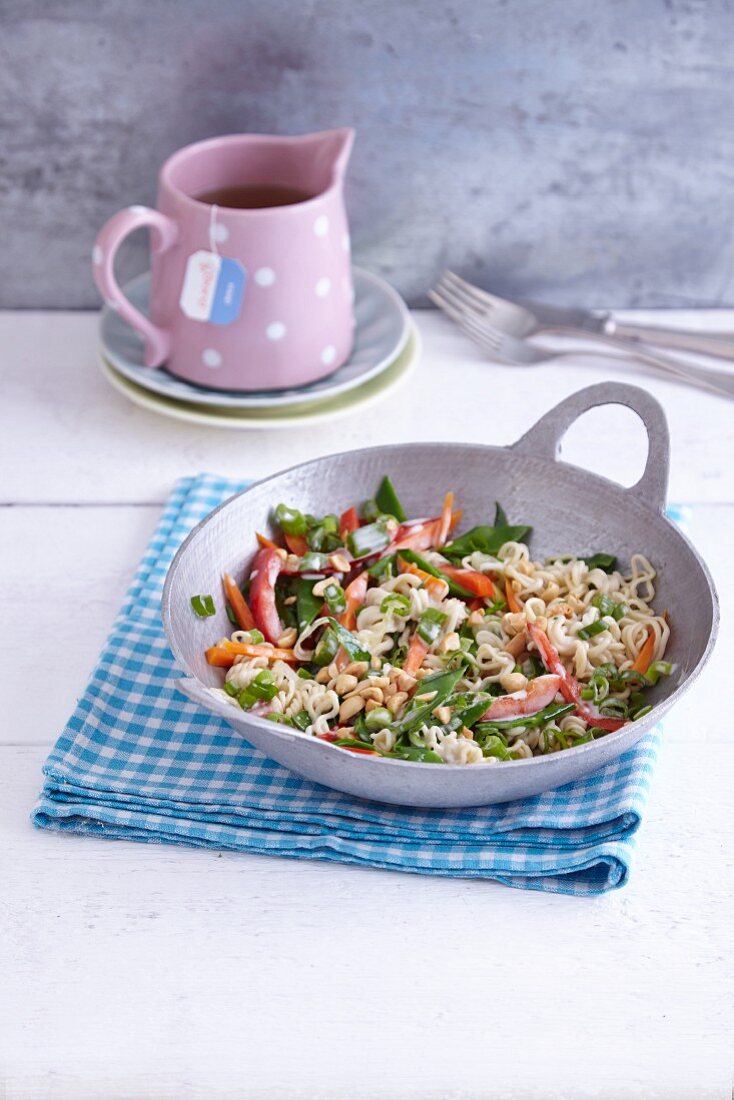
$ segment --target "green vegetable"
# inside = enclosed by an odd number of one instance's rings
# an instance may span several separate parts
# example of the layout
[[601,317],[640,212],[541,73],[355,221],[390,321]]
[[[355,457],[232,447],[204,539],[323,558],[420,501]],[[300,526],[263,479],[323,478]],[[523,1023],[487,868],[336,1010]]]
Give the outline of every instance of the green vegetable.
[[240,689],[231,681],[224,681],[223,689],[230,697],[234,697],[238,694]]
[[197,595],[192,597],[190,601],[193,609],[197,616],[204,618],[213,616],[216,612],[214,601],[211,595]]
[[606,717],[623,718],[628,718],[628,705],[624,700],[612,698],[608,698],[599,708],[601,714]]
[[339,648],[339,640],[333,629],[326,629],[317,643],[313,656],[313,663],[320,667],[324,667],[329,664],[335,657]]
[[560,704],[552,703],[542,710],[533,715],[521,717],[510,720],[489,720],[485,723],[479,723],[475,729],[480,732],[503,730],[519,727],[533,727],[542,726],[551,721],[572,712],[575,708],[575,703],[566,703]]
[[295,587],[297,617],[299,634],[310,625],[319,614],[323,601],[318,597],[313,595],[313,581],[298,577]]
[[507,748],[499,736],[490,734],[482,744],[482,749],[483,755],[488,756],[496,757],[501,760],[511,760],[512,757]]
[[335,581],[329,584],[324,590],[324,599],[330,611],[335,615],[341,615],[346,609],[347,604],[344,589]]
[[378,732],[384,728],[389,727],[392,722],[392,716],[389,710],[383,707],[377,707],[366,714],[364,719],[366,728],[372,732]]
[[281,502],[275,509],[275,520],[283,532],[290,535],[302,535],[306,534],[307,528],[307,522],[305,517],[299,510],[291,508]]
[[652,711],[653,707],[649,703],[629,711],[629,718],[634,721],[644,716]]
[[378,521],[356,529],[347,536],[347,546],[354,558],[361,558],[386,548],[391,541],[391,537],[387,530],[385,523]]
[[494,525],[496,528],[509,526],[508,521],[505,511],[499,502],[495,502],[495,512]]
[[[365,742],[351,738],[341,738],[333,742],[336,746],[343,747],[353,747],[363,749],[371,748]],[[373,752],[378,756],[378,751],[372,748]]]
[[611,614],[615,621],[619,621],[630,612],[627,603],[621,602],[615,605]]
[[427,608],[422,614],[418,623],[417,630],[418,635],[427,645],[431,645],[437,640],[440,635],[443,624],[447,618],[447,614],[440,611],[434,608]]
[[262,670],[238,696],[238,702],[243,709],[249,709],[259,701],[270,701],[277,695],[278,689],[273,674],[268,670]]
[[392,727],[398,735],[420,727],[431,715],[433,710],[444,702],[452,692],[456,684],[463,674],[462,669],[448,671],[441,671],[430,675],[421,680],[418,695],[436,692],[435,696],[429,701],[423,702],[413,698],[401,718],[394,722]]
[[591,604],[599,610],[601,616],[612,615],[616,606],[615,602],[606,594],[598,593],[592,598]]
[[387,755],[408,761],[441,764],[445,763],[441,757],[436,753],[426,748],[421,748],[413,746],[401,746],[396,747]]
[[391,481],[389,477],[385,476],[382,480],[375,498],[375,502],[381,512],[392,516],[400,522],[405,522],[407,517]]
[[362,505],[360,514],[362,519],[373,523],[377,518],[381,511],[381,510],[375,498],[371,498]]
[[302,666],[298,668],[296,673],[299,678],[306,680],[311,680],[315,679],[313,675],[306,667]]
[[446,701],[444,705],[451,707],[453,711],[452,715],[446,726],[450,731],[459,729],[463,726],[470,728],[480,719],[491,703],[493,697],[486,693],[467,693],[452,694]]
[[300,570],[302,574],[310,573],[321,574],[328,566],[328,556],[324,554],[311,551],[306,553],[301,559]]
[[437,578],[444,580],[448,584],[449,594],[465,599],[473,599],[475,594],[464,588],[458,583],[447,575],[441,572],[440,568],[428,561],[416,552],[410,549],[401,549],[398,553],[401,558],[406,561],[415,565],[422,570]]
[[308,545],[312,551],[328,553],[341,548],[343,545],[341,538],[338,534],[327,529],[322,523],[309,530],[306,536]]
[[258,645],[263,644],[265,640],[263,633],[255,628],[253,628],[247,632],[249,644]]
[[329,618],[330,628],[335,635],[339,644],[343,647],[352,659],[370,662],[371,658],[370,652],[364,649],[359,641],[360,640],[335,619]]
[[238,626],[237,618],[228,602],[226,605],[226,610],[227,616],[231,624],[235,626]]
[[411,605],[408,597],[402,593],[392,593],[388,594],[382,601],[380,605],[380,612],[383,614],[394,614],[403,617],[407,616],[410,612]]
[[670,662],[662,661],[655,661],[649,667],[647,671],[646,676],[648,682],[652,687],[657,683],[661,675],[666,676],[670,676],[674,670],[674,666]]
[[395,555],[389,555],[379,559],[367,568],[367,573],[374,578],[378,580],[382,580],[392,578],[394,574],[394,569]]
[[585,640],[589,639],[609,629],[609,625],[601,619],[587,625],[579,630],[577,636],[579,638]]
[[586,563],[590,569],[598,568],[608,574],[615,570],[617,562],[616,556],[603,553],[598,553],[591,556],[582,558]]
[[448,558],[460,559],[476,551],[489,555],[495,556],[503,544],[509,541],[525,542],[533,529],[529,526],[491,526],[481,525],[475,527],[444,547],[441,552]]

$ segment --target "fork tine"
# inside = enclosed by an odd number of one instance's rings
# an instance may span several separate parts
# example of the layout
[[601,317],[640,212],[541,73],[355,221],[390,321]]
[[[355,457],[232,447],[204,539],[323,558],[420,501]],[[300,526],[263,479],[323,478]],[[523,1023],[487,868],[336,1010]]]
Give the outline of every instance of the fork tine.
[[457,280],[452,277],[453,273],[447,271],[443,275],[439,285],[446,294],[462,304],[466,308],[482,313],[488,312],[487,308],[483,302],[477,296],[471,292],[471,288],[461,280]]
[[457,289],[463,291],[467,298],[475,303],[475,305],[489,311],[500,305],[512,304],[467,281],[451,271],[446,271],[445,275]]
[[468,309],[474,311],[473,303],[467,302],[461,294],[456,292],[452,286],[440,280],[436,287],[436,291],[444,296],[454,307],[463,312]]

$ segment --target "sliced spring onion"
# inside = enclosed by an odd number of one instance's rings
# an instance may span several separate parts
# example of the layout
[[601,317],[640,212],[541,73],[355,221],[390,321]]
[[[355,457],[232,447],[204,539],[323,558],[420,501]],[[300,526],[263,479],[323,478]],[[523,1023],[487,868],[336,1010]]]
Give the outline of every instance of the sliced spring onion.
[[394,572],[395,555],[389,555],[379,559],[367,568],[367,573],[374,578],[380,580],[393,578]]
[[410,600],[405,594],[392,592],[387,595],[382,601],[380,605],[380,612],[383,614],[392,614],[404,617],[410,613],[411,605]]
[[427,608],[422,614],[418,623],[417,632],[418,636],[429,646],[437,640],[441,633],[441,629],[447,618],[447,614],[440,611],[434,608]]
[[611,614],[615,621],[619,621],[629,613],[629,607],[625,602],[620,602],[614,606]]
[[383,729],[390,726],[392,722],[392,716],[389,710],[383,707],[377,707],[365,715],[364,723],[367,729],[371,732],[378,732]]
[[335,615],[341,615],[346,609],[347,603],[344,589],[335,581],[329,584],[324,590],[324,599],[330,611]]
[[239,693],[238,698],[240,706],[244,709],[249,709],[256,703],[262,701],[271,701],[277,694],[278,688],[271,670],[264,669],[252,680],[248,686]]
[[238,695],[240,688],[231,681],[224,681],[223,689],[230,697],[234,697]]
[[584,640],[589,639],[609,629],[609,625],[602,619],[600,619],[587,625],[578,631],[577,637]]
[[674,664],[660,660],[652,663],[649,667],[646,674],[648,683],[652,686],[656,684],[661,676],[670,676],[674,670]]
[[301,559],[300,570],[301,573],[319,573],[328,567],[328,555],[312,551],[305,554]]
[[647,705],[640,706],[629,712],[629,716],[632,721],[634,721],[642,717],[651,712],[653,708],[651,704],[645,704]]
[[275,509],[275,520],[283,532],[290,535],[304,535],[307,530],[307,524],[306,517],[298,510],[290,507],[280,502]]
[[501,760],[511,760],[512,758],[501,738],[495,734],[487,737],[482,746],[482,751],[484,756],[488,756],[495,757]]
[[213,616],[216,612],[214,601],[212,595],[197,595],[192,597],[190,601],[193,609],[197,616],[204,618]]
[[347,546],[354,558],[361,558],[384,549],[390,544],[391,537],[384,522],[378,521],[356,529],[347,536]]
[[592,599],[591,603],[599,610],[601,616],[612,615],[616,606],[615,602],[608,595],[601,593],[597,593]]
[[384,476],[379,487],[375,498],[375,502],[381,513],[391,515],[401,523],[406,521],[407,517],[389,476]]

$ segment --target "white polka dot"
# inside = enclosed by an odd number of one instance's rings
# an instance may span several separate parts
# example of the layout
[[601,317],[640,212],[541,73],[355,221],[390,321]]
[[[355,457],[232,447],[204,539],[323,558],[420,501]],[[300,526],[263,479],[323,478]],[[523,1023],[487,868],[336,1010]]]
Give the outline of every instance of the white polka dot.
[[330,365],[334,360],[336,356],[336,348],[332,345],[328,345],[323,350],[321,354],[321,360],[326,365]]
[[210,240],[217,243],[223,243],[227,241],[229,237],[229,230],[223,223],[216,222],[211,226],[210,233]]
[[261,267],[254,272],[254,280],[257,285],[261,287],[270,287],[274,282],[276,277],[273,269],[266,267]]
[[341,240],[342,242],[342,247],[345,252],[349,252],[350,248],[350,237],[348,233],[344,233]]
[[136,215],[147,214],[149,209],[142,205],[132,205],[128,207],[129,212]]
[[279,322],[273,322],[268,325],[266,329],[266,334],[268,339],[274,341],[278,341],[282,339],[286,332],[286,327],[283,323],[278,321]]
[[317,296],[323,298],[327,296],[331,289],[331,278],[324,276],[318,280],[315,286],[315,292]]
[[316,235],[320,237],[326,236],[329,230],[329,220],[326,215],[322,214],[314,221],[313,230]]
[[217,368],[221,365],[222,359],[221,354],[216,349],[208,348],[202,352],[202,362],[208,367],[213,369]]
[[104,259],[104,254],[102,248],[97,244],[95,244],[92,251],[92,256],[93,262],[97,265],[101,264]]

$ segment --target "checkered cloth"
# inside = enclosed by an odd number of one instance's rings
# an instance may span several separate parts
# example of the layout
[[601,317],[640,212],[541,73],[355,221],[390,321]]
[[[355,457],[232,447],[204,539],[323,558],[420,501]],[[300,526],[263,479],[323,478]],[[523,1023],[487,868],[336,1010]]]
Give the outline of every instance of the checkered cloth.
[[584,780],[530,799],[484,808],[436,811],[394,807],[358,800],[299,778],[265,757],[216,716],[201,710],[176,691],[178,672],[161,626],[160,601],[165,574],[178,546],[197,522],[243,485],[204,474],[177,483],[86,690],[45,765],[45,784],[32,818],[41,827],[106,837],[239,850],[262,854],[335,861],[417,873],[494,879],[511,886],[591,896],[625,884],[659,744],[659,731],[654,731],[617,760]]

